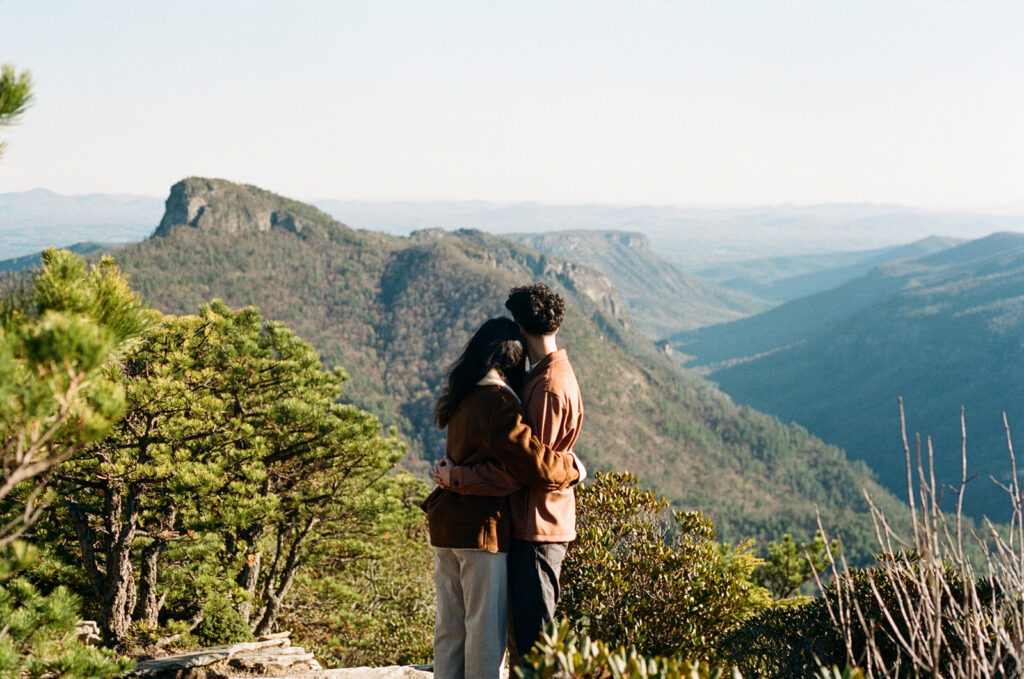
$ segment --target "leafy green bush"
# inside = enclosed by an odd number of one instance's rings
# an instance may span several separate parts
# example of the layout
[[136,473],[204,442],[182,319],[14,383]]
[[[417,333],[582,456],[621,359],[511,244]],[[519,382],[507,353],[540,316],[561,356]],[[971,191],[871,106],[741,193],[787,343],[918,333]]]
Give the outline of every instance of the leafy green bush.
[[842,637],[831,621],[826,604],[821,597],[793,605],[778,605],[764,610],[746,620],[719,642],[719,654],[746,675],[770,679],[794,679],[818,677],[820,663],[842,665],[846,660],[846,653]]
[[208,646],[247,641],[252,641],[254,637],[248,624],[240,613],[235,609],[230,600],[220,596],[214,596],[204,605],[204,617],[192,634],[197,645]]
[[[525,663],[514,670],[519,679],[548,679],[555,676],[571,679],[645,679],[649,678],[668,679],[742,679],[742,675],[735,667],[730,671],[710,666],[706,663],[689,661],[678,657],[644,657],[632,647],[612,647],[607,644],[573,632],[568,621],[564,620],[548,626],[525,659]],[[865,679],[862,670],[848,667],[842,670],[832,666],[818,668],[813,676],[817,679]]]
[[764,564],[755,571],[754,580],[760,585],[770,590],[778,600],[788,599],[798,592],[801,587],[813,579],[815,573],[822,573],[840,553],[840,544],[838,540],[832,540],[827,546],[823,534],[819,530],[811,542],[801,543],[795,542],[790,534],[785,534],[781,542],[771,541],[768,546],[768,554]]
[[642,653],[711,659],[715,654],[714,642],[753,614],[767,606],[772,597],[750,579],[760,562],[751,552],[749,542],[733,548],[716,542],[715,526],[699,512],[668,512],[668,502],[652,491],[641,490],[637,478],[629,474],[598,474],[594,482],[578,490],[578,538],[567,553],[562,572],[563,596],[559,611],[586,633],[616,645],[633,645]]
[[548,679],[555,676],[573,679],[645,679],[652,676],[661,679],[722,679],[727,676],[740,677],[737,673],[727,674],[720,669],[710,667],[704,663],[695,663],[675,657],[657,657],[647,658],[641,655],[632,647],[613,648],[604,642],[592,640],[586,635],[581,636],[571,631],[569,621],[564,620],[548,626],[531,652],[526,655],[524,664],[515,669],[516,675],[522,679]]

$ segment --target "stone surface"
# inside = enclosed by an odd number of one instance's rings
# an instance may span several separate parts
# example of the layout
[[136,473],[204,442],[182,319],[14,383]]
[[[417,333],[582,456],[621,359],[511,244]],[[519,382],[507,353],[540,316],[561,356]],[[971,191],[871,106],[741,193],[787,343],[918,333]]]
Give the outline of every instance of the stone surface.
[[139,662],[132,675],[138,677],[178,676],[194,668],[201,668],[217,664],[219,669],[224,666],[251,675],[277,675],[292,671],[298,674],[321,671],[321,667],[312,655],[300,647],[292,647],[287,632],[264,636],[254,642],[244,642],[200,649]]
[[101,633],[97,622],[93,621],[80,621],[75,630],[74,634],[77,639],[86,645],[94,646],[102,641]]
[[333,669],[298,675],[288,675],[277,679],[433,679],[433,672],[425,667],[415,666],[390,666],[373,668],[368,667]]
[[[289,675],[280,677],[276,679],[433,679],[433,667],[429,666],[398,666],[333,669],[301,675]],[[509,677],[508,669],[503,668],[500,676],[504,679]]]

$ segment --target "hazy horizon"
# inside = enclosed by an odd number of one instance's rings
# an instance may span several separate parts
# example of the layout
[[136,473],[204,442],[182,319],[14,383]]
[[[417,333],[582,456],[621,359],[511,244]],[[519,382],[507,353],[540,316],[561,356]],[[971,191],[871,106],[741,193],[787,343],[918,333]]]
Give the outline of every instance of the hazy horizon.
[[[491,200],[482,198],[386,199],[364,199],[326,196],[308,196],[283,194],[265,186],[259,186],[264,189],[313,205],[324,203],[418,205],[463,205],[481,204],[503,207],[522,205],[534,205],[553,207],[662,208],[701,211],[742,211],[764,209],[801,209],[858,207],[884,209],[893,208],[925,213],[944,214],[957,213],[999,214],[1013,216],[1024,216],[1024,200],[988,205],[949,208],[924,206],[904,203],[861,201],[838,201],[798,203],[792,202],[770,203],[739,203],[731,204],[607,202],[594,201],[572,202],[545,201],[528,198],[500,200]],[[0,196],[44,192],[67,198],[85,198],[93,196],[103,196],[127,198],[144,198],[166,200],[167,192],[161,195],[118,191],[60,192],[45,186],[35,186],[21,190],[0,192]],[[216,178],[234,181],[226,176]]]
[[34,75],[36,102],[18,125],[1,133],[11,144],[0,164],[0,192],[42,186],[64,194],[113,193],[158,196],[184,176],[214,176],[256,185],[296,198],[369,202],[473,201],[583,205],[744,207],[865,203],[907,205],[933,210],[988,210],[1024,204],[1023,52],[1017,47],[1024,6],[1003,0],[966,4],[917,0],[851,3],[763,2],[592,2],[484,4],[465,1],[348,3],[302,0],[290,3],[184,0],[169,6],[107,0],[81,5],[44,0],[0,1],[0,59]]
[[[616,231],[642,233],[648,237],[652,248],[677,265],[693,271],[719,262],[768,257],[855,251],[902,245],[932,236],[974,239],[999,231],[1024,231],[1024,215],[993,212],[938,211],[897,205],[855,204],[790,205],[719,208],[660,205],[558,204],[533,201],[348,201],[331,199],[307,201],[350,227],[378,231],[400,236],[425,228],[476,229],[497,234],[548,233],[558,231]],[[129,242],[150,236],[164,213],[164,197],[131,194],[58,194],[43,188],[29,191],[0,193],[0,259],[30,254],[48,245],[66,246],[83,242]]]

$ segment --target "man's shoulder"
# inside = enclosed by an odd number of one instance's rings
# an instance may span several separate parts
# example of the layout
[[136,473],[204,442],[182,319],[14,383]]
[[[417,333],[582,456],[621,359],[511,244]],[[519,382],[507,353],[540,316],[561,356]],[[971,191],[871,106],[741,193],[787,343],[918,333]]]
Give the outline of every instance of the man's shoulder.
[[540,360],[527,375],[527,384],[538,381],[548,381],[571,374],[575,380],[574,372],[565,349],[559,349]]
[[531,376],[524,385],[523,402],[527,403],[537,398],[568,400],[578,399],[581,395],[574,371],[567,359],[550,362],[539,374]]

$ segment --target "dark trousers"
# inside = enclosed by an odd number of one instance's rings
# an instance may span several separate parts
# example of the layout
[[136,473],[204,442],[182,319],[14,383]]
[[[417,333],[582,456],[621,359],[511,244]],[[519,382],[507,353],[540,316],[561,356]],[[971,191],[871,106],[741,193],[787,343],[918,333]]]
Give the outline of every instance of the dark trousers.
[[559,580],[562,562],[568,547],[568,543],[541,543],[512,539],[508,558],[509,612],[510,619],[509,642],[509,656],[515,663],[520,656],[529,652],[544,626],[553,619],[559,596]]

